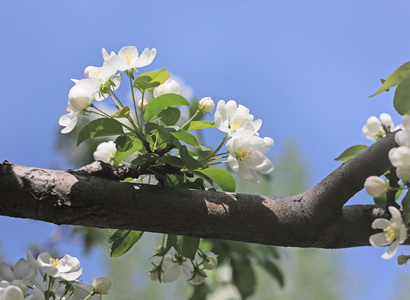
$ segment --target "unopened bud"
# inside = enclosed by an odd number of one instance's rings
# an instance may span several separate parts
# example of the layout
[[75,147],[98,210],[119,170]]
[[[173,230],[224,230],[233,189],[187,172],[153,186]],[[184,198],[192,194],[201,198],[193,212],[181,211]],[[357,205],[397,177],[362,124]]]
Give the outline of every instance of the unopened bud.
[[190,281],[191,281],[192,284],[197,285],[202,284],[205,280],[207,276],[205,272],[202,270],[196,269],[192,272],[193,274],[193,276]]
[[93,290],[95,293],[104,294],[105,294],[110,290],[111,286],[111,281],[107,278],[103,277],[99,277],[93,281]]
[[199,102],[199,110],[206,113],[212,111],[215,105],[214,102],[211,97],[203,97]]
[[80,111],[86,108],[90,105],[91,101],[91,97],[89,93],[83,86],[79,85],[75,85],[70,89],[68,97],[69,99],[70,106],[76,111]]
[[138,109],[139,109],[143,112],[144,112],[147,105],[148,105],[148,101],[144,99],[143,101],[141,98],[138,102],[137,107],[138,105]]
[[203,264],[204,268],[208,270],[213,270],[217,265],[217,255],[215,255],[215,254],[211,252],[205,255],[207,256],[204,257]]
[[366,180],[364,184],[365,189],[368,194],[374,197],[379,197],[388,191],[388,183],[379,177],[375,176],[371,176],[366,179]]

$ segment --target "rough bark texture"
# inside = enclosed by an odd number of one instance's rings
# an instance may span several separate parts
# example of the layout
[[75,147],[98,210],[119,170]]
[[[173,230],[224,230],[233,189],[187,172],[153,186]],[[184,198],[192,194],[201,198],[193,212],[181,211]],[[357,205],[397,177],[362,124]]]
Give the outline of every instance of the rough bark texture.
[[113,170],[109,165],[97,162],[75,171],[59,171],[18,166],[6,161],[0,164],[0,215],[38,220],[60,224],[80,225],[104,228],[128,229],[177,234],[196,237],[224,239],[281,246],[332,248],[342,248],[368,245],[369,236],[373,233],[371,226],[372,221],[383,214],[385,210],[369,205],[343,206],[353,195],[362,189],[365,179],[371,175],[381,175],[391,167],[387,154],[390,149],[397,146],[393,133],[384,138],[342,165],[309,191],[292,197],[279,197],[228,193],[183,189],[173,189],[164,187],[118,182],[124,171]]

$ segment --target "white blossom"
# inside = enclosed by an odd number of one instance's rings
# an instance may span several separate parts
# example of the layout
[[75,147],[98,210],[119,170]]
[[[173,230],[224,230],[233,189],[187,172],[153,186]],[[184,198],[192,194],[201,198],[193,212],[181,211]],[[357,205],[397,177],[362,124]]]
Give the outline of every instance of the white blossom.
[[403,130],[398,132],[397,132],[395,136],[395,141],[401,146],[405,146],[410,147],[410,116],[408,115],[404,115],[403,117],[402,124],[398,126]]
[[162,274],[162,282],[166,283],[176,281],[180,275],[181,269],[188,279],[191,278],[191,273],[194,269],[194,268],[190,260],[183,257],[174,251],[171,250],[170,253],[165,255],[162,264],[163,273]]
[[401,146],[397,148],[393,148],[390,150],[388,155],[391,163],[394,167],[406,167],[410,166],[410,147],[405,146]]
[[157,97],[165,94],[169,94],[171,93],[176,94],[180,94],[181,89],[180,88],[179,84],[174,80],[169,80],[169,79],[154,89],[153,93],[154,97]]
[[385,113],[382,113],[379,118],[373,116],[369,118],[368,119],[365,126],[363,127],[362,131],[364,136],[369,139],[372,140],[376,141],[385,136],[385,132],[381,124],[383,123],[386,126],[393,128],[394,126],[390,115]]
[[387,192],[389,186],[387,182],[381,178],[377,176],[371,176],[366,179],[366,180],[364,184],[365,189],[367,193],[373,197],[379,197],[383,195],[383,194]]
[[236,133],[237,134],[227,142],[226,147],[229,153],[228,160],[228,164],[233,171],[237,173],[242,179],[251,180],[256,183],[260,183],[256,171],[257,171],[263,174],[268,174],[274,171],[274,167],[270,160],[264,154],[273,146],[274,142],[272,138],[267,137],[263,138],[253,135],[254,134],[252,130],[244,130]]
[[38,257],[36,261],[31,254],[32,253],[28,253],[28,261],[33,265],[43,270],[52,277],[59,277],[65,280],[70,281],[75,281],[81,276],[82,272],[82,268],[80,267],[80,263],[78,259],[67,254],[61,259],[52,258],[49,253],[43,251]]
[[[91,78],[97,79],[99,83],[98,86],[98,90],[99,92],[94,95],[95,101],[101,101],[109,96],[109,92],[114,91],[120,86],[121,80],[121,75],[115,75],[116,71],[117,71],[112,65],[108,63],[104,63],[102,67],[88,66],[84,71],[84,75],[86,79],[93,79]],[[108,90],[106,86],[109,79],[113,82],[114,86],[110,85]]]
[[145,48],[143,52],[139,55],[137,48],[133,46],[128,46],[121,48],[117,56],[113,51],[108,57],[107,55],[108,53],[103,48],[103,56],[106,62],[112,65],[116,70],[123,71],[130,69],[142,67],[146,66],[151,64],[156,55],[156,49],[149,50],[148,48]]
[[399,244],[402,244],[407,238],[407,229],[404,223],[401,215],[399,210],[393,206],[389,206],[388,209],[392,216],[389,222],[389,220],[383,218],[379,218],[373,221],[372,226],[373,229],[382,229],[383,232],[372,235],[369,240],[371,245],[375,247],[379,247],[383,246],[390,245],[389,249],[382,256],[383,259],[389,259],[393,257],[396,253],[398,249]]
[[6,287],[3,281],[2,284],[0,287],[0,299],[3,300],[23,300],[24,298],[24,293],[21,289],[21,288],[12,284],[7,284]]
[[262,125],[262,120],[258,120],[254,121],[254,116],[249,113],[249,109],[241,105],[238,106],[234,100],[230,100],[225,105],[225,101],[220,100],[217,105],[214,119],[216,127],[220,130],[229,134],[230,136],[236,132],[245,128],[248,123],[248,129],[250,128],[256,133]]
[[116,144],[112,141],[108,141],[110,142],[103,142],[98,145],[95,152],[93,154],[95,161],[100,160],[106,163],[110,163],[113,164],[117,149],[116,148]]

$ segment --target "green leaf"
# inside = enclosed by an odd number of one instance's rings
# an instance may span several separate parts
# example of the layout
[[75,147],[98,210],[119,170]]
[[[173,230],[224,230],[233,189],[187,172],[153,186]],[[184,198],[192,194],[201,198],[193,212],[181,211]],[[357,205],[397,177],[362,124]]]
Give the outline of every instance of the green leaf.
[[180,147],[179,152],[180,155],[182,160],[183,160],[188,170],[193,170],[197,169],[202,168],[202,164],[194,158],[192,157],[188,151],[188,150],[185,145],[184,145]]
[[123,133],[123,129],[121,124],[116,121],[112,119],[104,118],[100,118],[90,122],[86,125],[82,129],[79,134],[77,140],[77,146],[81,144],[83,141],[94,138],[99,137],[107,136],[118,135]]
[[163,155],[158,161],[158,163],[163,163],[168,164],[175,167],[179,168],[183,168],[185,164],[184,163],[182,159],[178,157],[169,155]]
[[200,145],[198,141],[195,136],[191,134],[184,130],[179,130],[176,132],[172,132],[171,134],[179,140],[188,144],[198,147],[200,147]]
[[129,116],[130,112],[130,108],[127,106],[126,106],[122,108],[115,113],[111,115],[112,117],[117,118],[127,118]]
[[182,96],[177,94],[165,94],[151,100],[148,104],[145,109],[144,118],[146,122],[151,122],[165,109],[169,107],[176,107],[182,105],[189,106],[189,102]]
[[405,79],[410,75],[410,62],[406,62],[393,72],[387,79],[382,82],[382,86],[373,94],[368,97],[372,97],[376,95],[385,91],[388,91],[390,88],[398,85]]
[[283,287],[284,285],[284,278],[282,273],[278,267],[277,266],[277,265],[272,262],[268,260],[262,264],[262,266],[272,277],[276,279],[280,286]]
[[347,161],[367,148],[367,146],[365,145],[354,145],[356,146],[352,146],[345,150],[339,157],[335,158],[336,161],[340,161],[344,162]]
[[395,91],[393,105],[394,103],[394,107],[399,114],[402,115],[410,113],[410,78],[407,78],[399,84]]
[[140,239],[143,234],[143,231],[123,230],[116,230],[110,229],[108,233],[107,242],[110,253],[110,256],[114,257],[118,257],[124,254]]
[[138,157],[131,162],[131,167],[135,167],[143,164],[147,162],[153,162],[159,159],[160,157],[158,154],[154,153],[145,153],[138,156]]
[[139,75],[135,81],[133,86],[137,88],[141,91],[148,90],[146,89],[154,88],[160,85],[166,81],[170,76],[170,73],[166,72],[164,67],[163,69],[155,71],[147,72]]
[[183,175],[171,174],[164,174],[166,175],[162,176],[164,179],[165,185],[169,187],[181,187],[184,185],[184,181],[185,179]]
[[143,145],[142,141],[134,138],[129,135],[125,134],[126,135],[120,135],[115,141],[116,146],[117,150],[114,159],[114,165],[118,165],[119,163],[130,155],[144,148]]
[[215,127],[215,123],[211,121],[192,121],[189,125],[187,129],[187,131],[194,130],[202,129],[206,128]]
[[178,235],[168,235],[168,238],[167,243],[171,244],[178,253],[183,256],[193,260],[194,259],[199,246],[200,240],[199,238],[190,237]]
[[161,120],[161,122],[168,126],[170,126],[175,125],[178,121],[180,117],[180,111],[178,108],[172,107],[168,107],[158,114],[158,116]]
[[216,168],[208,168],[194,172],[197,174],[203,174],[208,177],[212,179],[221,187],[223,191],[230,192],[235,192],[236,186],[235,180],[233,176],[228,172],[222,169]]
[[251,265],[249,260],[241,259],[232,259],[231,263],[232,269],[232,278],[233,282],[241,295],[242,299],[246,299],[254,293],[256,284],[256,279],[254,271]]

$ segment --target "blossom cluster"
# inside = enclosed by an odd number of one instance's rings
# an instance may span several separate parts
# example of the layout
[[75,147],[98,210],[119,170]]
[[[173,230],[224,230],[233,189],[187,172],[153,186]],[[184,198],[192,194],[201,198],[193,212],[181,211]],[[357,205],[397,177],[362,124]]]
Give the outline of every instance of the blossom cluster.
[[272,138],[268,137],[263,138],[259,137],[258,131],[262,124],[262,119],[254,120],[254,116],[249,113],[249,109],[241,105],[238,105],[233,99],[227,102],[220,100],[217,105],[215,116],[215,124],[218,129],[227,133],[227,138],[231,138],[226,145],[228,152],[228,164],[233,171],[237,173],[243,179],[255,182],[259,182],[257,171],[263,174],[268,174],[274,171],[274,167],[270,160],[264,154],[273,146],[274,142]]
[[68,96],[68,109],[69,113],[62,116],[59,120],[59,124],[64,127],[61,132],[66,133],[71,132],[77,123],[79,114],[89,107],[92,101],[101,101],[108,97],[112,91],[116,90],[120,85],[121,77],[117,72],[146,66],[152,63],[156,55],[156,48],[150,50],[147,48],[139,55],[137,48],[133,46],[122,47],[117,55],[114,51],[109,54],[103,47],[102,52],[104,63],[102,67],[88,66],[84,71],[84,79],[79,80],[73,79],[75,85],[70,90]]
[[[388,210],[391,216],[390,220],[383,218],[375,219],[372,224],[372,229],[380,229],[384,231],[377,233],[370,237],[369,241],[372,246],[378,247],[390,245],[389,249],[382,255],[382,259],[390,259],[396,254],[399,245],[403,243],[407,238],[407,229],[399,209],[393,206],[388,206]],[[403,118],[403,124],[398,127],[402,130],[396,133],[395,139],[399,146],[390,150],[388,155],[391,163],[395,170],[396,175],[405,183],[410,180],[410,116],[406,115]],[[380,120],[375,117],[370,117],[362,130],[364,136],[372,140],[377,141],[383,137],[392,130],[394,125],[390,115],[384,113],[380,115]],[[365,189],[368,194],[376,198],[384,196],[390,190],[389,182],[378,176],[371,176],[366,179],[364,185]]]
[[196,255],[194,260],[189,259],[179,254],[172,248],[167,254],[160,258],[158,264],[153,264],[154,266],[149,272],[151,280],[166,283],[177,281],[181,273],[181,268],[189,282],[195,285],[198,285],[203,283],[207,277],[206,270],[213,270],[217,265],[217,255],[211,252],[205,253],[199,251]]
[[82,273],[79,260],[67,254],[63,258],[59,259],[51,257],[49,253],[43,252],[35,259],[29,251],[26,259],[22,258],[11,268],[3,262],[0,265],[0,299],[15,300],[40,300],[59,299],[70,300],[101,299],[101,295],[106,294],[112,285],[109,279],[102,277],[95,279],[92,285],[88,285],[78,281]]

